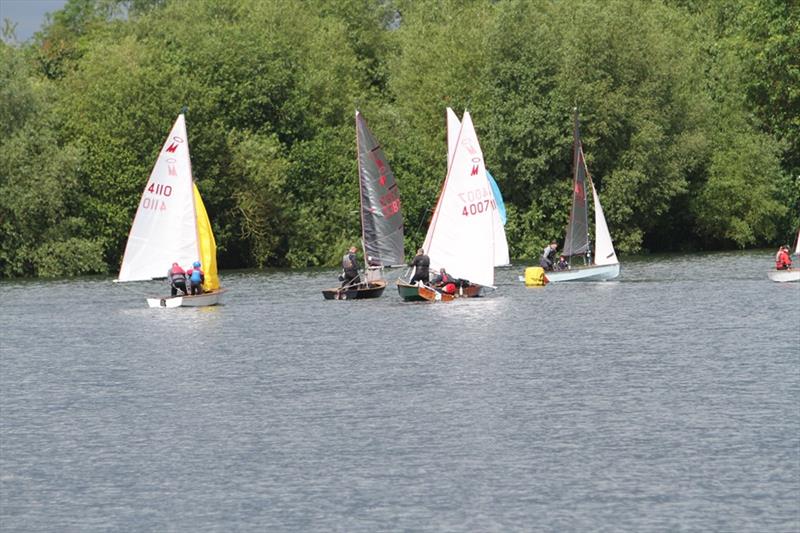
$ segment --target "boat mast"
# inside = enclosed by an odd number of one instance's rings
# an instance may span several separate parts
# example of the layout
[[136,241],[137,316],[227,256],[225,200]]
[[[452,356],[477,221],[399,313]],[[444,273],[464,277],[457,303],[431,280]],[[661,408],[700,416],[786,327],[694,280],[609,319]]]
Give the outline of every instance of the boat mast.
[[589,241],[588,210],[586,183],[587,172],[580,138],[578,112],[576,106],[574,110],[573,155],[572,204],[563,249],[563,254],[568,257],[583,256],[585,264],[591,264],[591,249]]
[[355,115],[356,137],[357,170],[359,189],[359,209],[361,228],[361,237],[362,255],[364,263],[365,271],[369,268],[369,263],[367,258],[364,227],[364,217],[363,192],[362,175],[361,156],[360,158],[361,150],[359,139],[359,130],[360,126],[359,119],[360,113],[356,108]]

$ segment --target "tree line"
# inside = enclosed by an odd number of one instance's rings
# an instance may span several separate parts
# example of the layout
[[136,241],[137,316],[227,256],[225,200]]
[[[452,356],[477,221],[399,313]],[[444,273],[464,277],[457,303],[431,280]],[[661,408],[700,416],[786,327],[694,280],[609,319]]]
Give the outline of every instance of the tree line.
[[383,147],[400,186],[409,251],[420,245],[446,171],[445,107],[471,112],[488,166],[502,190],[508,213],[506,230],[512,258],[534,258],[549,239],[562,238],[571,199],[572,108],[579,108],[584,149],[617,249],[623,253],[740,248],[779,244],[794,238],[800,222],[800,10],[793,0],[568,0],[148,0],[69,0],[28,43],[16,43],[11,24],[5,24],[0,52],[0,276],[56,276],[116,272],[140,195],[164,138],[181,108],[185,105],[194,176],[213,222],[221,268],[336,265],[344,249],[360,237],[354,111],[359,108]]

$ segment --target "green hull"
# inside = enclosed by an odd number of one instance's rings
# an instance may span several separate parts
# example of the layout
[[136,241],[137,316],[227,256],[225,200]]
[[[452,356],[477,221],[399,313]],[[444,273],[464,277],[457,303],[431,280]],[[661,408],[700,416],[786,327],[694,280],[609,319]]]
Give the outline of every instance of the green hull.
[[427,301],[426,299],[419,295],[419,288],[415,285],[410,285],[403,282],[398,281],[397,284],[398,292],[401,298],[405,301]]

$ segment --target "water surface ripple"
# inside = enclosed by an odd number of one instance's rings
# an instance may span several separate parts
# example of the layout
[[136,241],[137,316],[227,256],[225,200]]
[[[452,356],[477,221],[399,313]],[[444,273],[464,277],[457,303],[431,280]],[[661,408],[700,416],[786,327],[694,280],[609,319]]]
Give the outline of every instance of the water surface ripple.
[[335,281],[336,271],[224,272],[222,278],[229,292],[224,306],[204,309],[147,309],[142,296],[160,291],[160,283],[117,285],[106,279],[1,282],[0,409],[0,528],[4,531],[637,531],[710,531],[797,532],[800,520],[800,286],[768,282],[770,251],[626,259],[618,282],[551,285],[529,290],[516,281],[524,266],[498,271],[498,289],[484,298],[446,303],[402,303],[393,286],[378,301],[323,301],[320,290]]

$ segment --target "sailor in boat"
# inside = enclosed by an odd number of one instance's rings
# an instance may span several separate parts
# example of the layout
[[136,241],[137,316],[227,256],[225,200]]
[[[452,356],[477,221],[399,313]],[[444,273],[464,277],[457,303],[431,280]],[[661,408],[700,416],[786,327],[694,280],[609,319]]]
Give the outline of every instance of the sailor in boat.
[[561,255],[558,262],[556,263],[555,270],[559,271],[563,271],[571,269],[569,264],[566,260],[565,256]]
[[421,247],[412,261],[409,265],[411,267],[415,267],[415,272],[409,283],[414,284],[419,281],[422,281],[426,285],[429,281],[429,276],[430,258],[425,254],[423,249]]
[[549,271],[553,271],[554,267],[554,261],[556,253],[557,247],[557,241],[553,240],[549,245],[544,248],[540,261],[540,265],[544,270]]
[[792,262],[789,253],[789,249],[788,245],[782,245],[779,249],[776,255],[776,270],[787,270],[791,269]]
[[204,282],[204,273],[201,268],[201,264],[199,261],[195,261],[192,266],[187,272],[187,276],[190,282],[191,295],[203,294],[203,290],[202,286]]
[[358,264],[356,254],[356,247],[352,245],[342,259],[342,265],[344,272],[344,278],[341,287],[352,286],[359,284],[360,280],[358,269]]
[[183,268],[181,268],[177,262],[174,262],[168,272],[167,278],[170,284],[171,290],[171,296],[173,297],[177,296],[179,290],[182,296],[188,294],[186,283],[186,273]]
[[439,270],[439,274],[434,277],[431,283],[435,288],[441,292],[448,294],[455,294],[458,280],[449,275],[444,267]]

